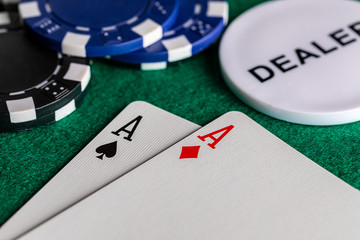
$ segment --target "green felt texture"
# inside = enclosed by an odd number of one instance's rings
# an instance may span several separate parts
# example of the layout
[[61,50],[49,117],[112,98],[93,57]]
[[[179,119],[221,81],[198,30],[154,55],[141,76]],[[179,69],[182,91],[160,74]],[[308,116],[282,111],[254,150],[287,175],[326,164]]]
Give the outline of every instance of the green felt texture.
[[[176,64],[163,71],[143,72],[139,70],[128,68],[120,64],[105,60],[94,60],[92,67],[92,78],[90,88],[82,106],[74,113],[58,123],[29,131],[18,133],[0,134],[0,224],[2,224],[43,186],[61,169],[114,118],[120,111],[130,103],[137,100],[146,101],[198,124],[204,125],[228,111],[241,111],[296,149],[320,165],[356,188],[360,189],[360,122],[351,124],[329,127],[314,127],[297,125],[273,119],[258,112],[248,107],[233,95],[224,82],[219,70],[218,51],[217,43],[204,52],[180,64]],[[249,8],[264,1],[256,0],[230,0],[230,21]]]

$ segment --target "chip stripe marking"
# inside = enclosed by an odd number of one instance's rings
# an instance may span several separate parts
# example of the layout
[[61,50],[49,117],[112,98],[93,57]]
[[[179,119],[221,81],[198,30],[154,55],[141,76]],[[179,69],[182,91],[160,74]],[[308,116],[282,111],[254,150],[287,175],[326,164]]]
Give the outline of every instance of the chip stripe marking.
[[55,112],[55,121],[59,121],[69,115],[76,110],[75,100],[73,100],[66,105],[60,109]]
[[130,25],[136,22],[137,20],[138,22],[139,17],[137,16],[135,16],[133,17],[127,21],[127,24]]
[[142,63],[141,66],[141,70],[145,71],[158,70],[162,70],[167,68],[167,62],[156,62],[154,63]]
[[1,1],[4,5],[11,4],[18,4],[19,2],[19,0],[3,0]]
[[163,37],[163,31],[162,26],[150,19],[147,19],[141,23],[131,28],[132,31],[143,37],[143,47],[145,48],[158,41]]
[[195,15],[199,15],[201,12],[202,8],[201,3],[200,5],[199,3],[195,5],[194,11]]
[[49,3],[47,3],[46,2],[45,7],[46,12],[51,13],[52,11],[51,7]]
[[227,2],[226,1],[222,2],[214,1],[209,1],[206,15],[209,17],[216,17],[223,18],[224,22],[224,25],[227,25],[228,21],[228,17],[229,7]]
[[86,32],[90,31],[90,28],[81,26],[76,26],[76,28],[77,30]]
[[19,10],[23,19],[37,17],[41,16],[41,14],[38,3],[37,1],[31,1],[33,2],[28,2],[19,4]]
[[57,75],[61,69],[61,65],[57,65],[57,66],[53,73],[55,75]]
[[185,35],[181,35],[179,36],[171,39],[165,40],[162,41],[163,46],[167,49],[168,53],[168,61],[171,62],[177,61],[179,60],[188,58],[192,56],[192,46],[191,42],[187,39]]
[[25,93],[25,91],[18,91],[20,92],[15,92],[9,93],[9,96],[13,96],[20,95]]
[[108,27],[103,27],[102,30],[105,31],[113,31],[117,29],[117,27],[115,26],[106,26]]
[[6,101],[7,106],[10,114],[10,119],[11,123],[19,123],[24,122],[31,121],[36,119],[36,114],[35,105],[33,99],[30,97],[27,98],[15,100],[10,100]]
[[83,92],[85,88],[86,88],[89,82],[91,77],[91,73],[90,66],[82,64],[75,63],[71,63],[68,70],[64,76],[63,78],[69,80],[81,82],[81,86]]
[[0,25],[7,25],[11,23],[11,20],[9,14],[6,12],[0,12]]
[[81,57],[86,57],[86,46],[91,37],[90,35],[84,34],[80,34],[72,32],[67,32],[62,42],[62,51],[64,54],[80,56]]

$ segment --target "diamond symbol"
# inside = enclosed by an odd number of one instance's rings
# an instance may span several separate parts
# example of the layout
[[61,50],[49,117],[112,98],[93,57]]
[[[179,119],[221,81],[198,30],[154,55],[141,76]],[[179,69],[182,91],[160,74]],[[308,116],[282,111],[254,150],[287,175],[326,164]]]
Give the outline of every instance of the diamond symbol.
[[199,152],[200,146],[184,146],[183,148],[182,146],[182,151],[180,157],[180,159],[187,159],[194,158],[198,158],[198,154]]

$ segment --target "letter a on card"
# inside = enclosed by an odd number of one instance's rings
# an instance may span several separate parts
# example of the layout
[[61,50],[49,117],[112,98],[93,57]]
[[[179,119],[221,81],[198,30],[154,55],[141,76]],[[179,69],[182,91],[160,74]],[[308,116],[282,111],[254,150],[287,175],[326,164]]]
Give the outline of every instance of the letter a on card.
[[[199,139],[203,141],[204,141],[208,138],[210,138],[214,141],[213,142],[208,144],[212,149],[215,149],[216,145],[235,127],[232,125],[226,127],[208,134],[203,136],[198,136]],[[217,138],[216,139],[215,135],[221,134],[219,133],[223,133]]]

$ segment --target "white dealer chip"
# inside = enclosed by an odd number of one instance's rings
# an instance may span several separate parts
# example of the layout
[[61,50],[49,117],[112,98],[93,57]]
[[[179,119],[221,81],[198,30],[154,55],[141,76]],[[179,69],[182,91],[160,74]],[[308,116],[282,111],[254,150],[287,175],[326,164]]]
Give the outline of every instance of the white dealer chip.
[[311,125],[330,125],[343,124],[360,120],[360,3],[356,1],[344,0],[302,0],[300,1],[273,1],[257,6],[236,19],[227,30],[221,42],[220,51],[220,60],[224,78],[229,86],[240,99],[257,110],[275,118],[295,123]]

